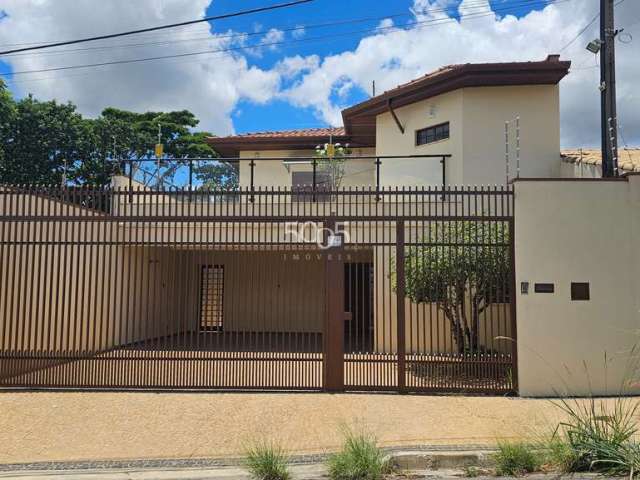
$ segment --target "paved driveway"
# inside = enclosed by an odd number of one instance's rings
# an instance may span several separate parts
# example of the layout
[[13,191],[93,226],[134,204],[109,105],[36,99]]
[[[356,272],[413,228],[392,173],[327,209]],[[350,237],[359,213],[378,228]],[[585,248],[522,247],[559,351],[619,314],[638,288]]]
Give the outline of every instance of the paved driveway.
[[247,443],[264,437],[277,440],[294,453],[321,453],[338,448],[341,441],[340,429],[346,425],[364,428],[376,435],[383,446],[432,445],[493,445],[498,438],[515,438],[550,428],[559,419],[558,413],[549,401],[494,397],[432,396],[387,394],[259,393],[41,392],[0,392],[0,463],[110,459],[208,458],[241,455]]

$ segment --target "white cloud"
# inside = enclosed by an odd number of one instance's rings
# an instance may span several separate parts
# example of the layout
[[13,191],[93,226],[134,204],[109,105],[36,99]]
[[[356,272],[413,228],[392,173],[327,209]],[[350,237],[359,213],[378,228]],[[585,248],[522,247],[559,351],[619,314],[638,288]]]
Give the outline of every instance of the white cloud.
[[[84,114],[95,116],[105,107],[112,106],[136,111],[180,109],[190,109],[201,119],[201,127],[221,135],[233,132],[231,113],[239,100],[244,99],[256,102],[266,102],[275,95],[279,87],[279,73],[249,66],[244,56],[228,53],[216,53],[179,59],[163,60],[136,64],[17,76],[15,86],[20,93],[32,93],[38,98],[74,102]],[[102,2],[93,0],[1,0],[0,8],[9,15],[0,21],[0,44],[62,40],[137,28],[141,25],[152,25],[189,20],[203,16],[211,0],[147,0]],[[241,37],[227,38],[231,32],[212,34],[207,23],[187,27],[93,43],[61,48],[72,49],[109,45],[178,40],[182,42],[162,45],[87,51],[62,54],[51,51],[42,54],[6,57],[14,71],[42,69],[64,65],[70,65],[219,49],[240,44],[246,40]]]
[[[475,62],[543,60],[549,53],[558,53],[591,19],[599,7],[597,0],[571,0],[554,4],[519,19],[513,16],[489,15],[477,16],[488,11],[488,3],[481,9],[477,0],[463,0],[458,11],[477,17],[433,25],[418,25],[408,30],[394,30],[363,38],[354,50],[323,58],[318,67],[304,74],[298,82],[280,94],[294,105],[313,108],[322,119],[333,125],[341,125],[341,103],[340,90],[352,88],[349,82],[367,92],[374,79],[380,92],[448,64]],[[562,142],[564,146],[599,145],[599,112],[598,69],[593,67],[594,57],[584,49],[585,44],[597,35],[598,21],[589,30],[562,53],[562,58],[574,61],[572,71],[561,83]],[[640,77],[638,20],[640,16],[640,2],[628,1],[616,7],[617,25],[634,24],[638,39],[630,44],[617,43],[618,115],[628,144],[640,144],[640,96],[634,81]],[[413,10],[416,22],[435,18],[447,20],[442,7],[450,5],[450,0],[415,0]],[[630,25],[628,30],[633,34],[634,27]]]
[[304,57],[297,55],[292,57],[288,57],[278,62],[274,68],[278,71],[283,78],[290,79],[295,77],[302,73],[312,71],[318,68],[320,64],[320,58],[316,55],[312,55]]
[[271,28],[264,36],[261,43],[267,44],[269,49],[273,51],[277,50],[278,45],[269,45],[272,44],[282,42],[284,39],[285,35],[283,31],[275,28]]
[[304,26],[300,25],[296,25],[295,29],[291,32],[292,37],[295,39],[299,39],[303,38],[306,34],[306,31]]

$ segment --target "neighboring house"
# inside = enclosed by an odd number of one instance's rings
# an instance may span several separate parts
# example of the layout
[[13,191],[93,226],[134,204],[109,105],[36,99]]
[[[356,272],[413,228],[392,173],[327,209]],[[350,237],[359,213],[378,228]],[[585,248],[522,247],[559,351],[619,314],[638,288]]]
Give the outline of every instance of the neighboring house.
[[[602,178],[602,157],[601,150],[597,149],[574,149],[562,151],[562,157],[561,176],[565,178]],[[621,148],[618,152],[618,167],[620,175],[635,172],[640,172],[640,148]]]
[[[316,146],[331,141],[351,145],[353,156],[380,157],[380,186],[488,185],[503,184],[518,175],[516,161],[517,155],[516,120],[519,116],[519,176],[524,177],[559,177],[560,171],[559,81],[569,72],[570,62],[560,60],[559,55],[549,55],[545,61],[450,65],[374,97],[342,111],[344,127],[255,133],[209,138],[210,144],[224,157],[239,158],[240,182],[242,186],[250,186],[250,158],[255,160],[254,186],[290,186],[309,179],[310,164],[290,161],[286,158],[312,156]],[[375,158],[366,158],[349,161],[342,186],[376,186]],[[509,174],[507,179],[505,122],[509,122]],[[436,155],[436,158],[384,158],[384,156]],[[440,154],[450,155],[443,170]],[[283,159],[279,161],[260,161],[265,157]]]

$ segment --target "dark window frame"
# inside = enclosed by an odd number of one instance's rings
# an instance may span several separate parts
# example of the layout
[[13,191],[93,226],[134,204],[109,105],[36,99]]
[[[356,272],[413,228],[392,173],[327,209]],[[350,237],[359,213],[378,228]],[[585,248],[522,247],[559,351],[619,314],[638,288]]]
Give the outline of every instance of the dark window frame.
[[415,131],[415,142],[416,146],[428,145],[440,141],[450,139],[450,122],[448,121],[420,129]]
[[[313,201],[313,172],[306,172],[308,171],[297,172],[293,171],[291,175],[292,187],[292,201]],[[324,172],[316,172],[316,189],[315,201],[329,201],[329,195],[322,193],[330,190],[330,181],[328,173]],[[300,183],[296,183],[295,175],[308,176],[309,178],[308,182]]]

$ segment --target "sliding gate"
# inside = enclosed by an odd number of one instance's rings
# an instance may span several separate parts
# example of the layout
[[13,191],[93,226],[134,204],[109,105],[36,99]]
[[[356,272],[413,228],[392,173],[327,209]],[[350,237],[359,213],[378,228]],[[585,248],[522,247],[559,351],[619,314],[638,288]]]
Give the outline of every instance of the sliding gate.
[[505,393],[516,390],[512,191],[506,188],[387,191],[346,190],[312,198],[311,194],[279,190],[222,192],[28,188],[4,187],[0,192],[0,387],[139,389],[350,390]]

